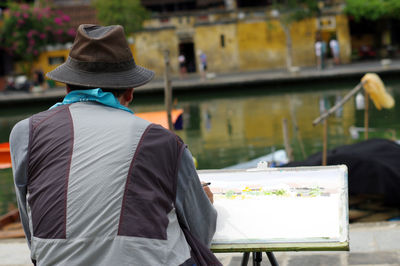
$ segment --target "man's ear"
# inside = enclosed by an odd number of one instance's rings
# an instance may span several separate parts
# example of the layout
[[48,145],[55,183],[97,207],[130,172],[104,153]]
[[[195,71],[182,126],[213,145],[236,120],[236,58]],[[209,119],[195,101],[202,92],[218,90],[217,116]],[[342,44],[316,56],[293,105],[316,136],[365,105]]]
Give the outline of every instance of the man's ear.
[[124,93],[123,96],[125,101],[129,104],[133,99],[133,96],[134,88],[129,88],[131,89],[127,89]]

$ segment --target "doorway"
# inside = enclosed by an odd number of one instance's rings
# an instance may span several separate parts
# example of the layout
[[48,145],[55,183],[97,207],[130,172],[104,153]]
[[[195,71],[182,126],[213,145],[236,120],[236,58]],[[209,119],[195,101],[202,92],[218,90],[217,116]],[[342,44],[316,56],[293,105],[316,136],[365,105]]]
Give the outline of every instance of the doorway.
[[194,44],[191,40],[190,42],[181,42],[179,45],[179,55],[184,55],[185,59],[185,66],[188,73],[191,73],[196,72],[196,60],[194,48]]

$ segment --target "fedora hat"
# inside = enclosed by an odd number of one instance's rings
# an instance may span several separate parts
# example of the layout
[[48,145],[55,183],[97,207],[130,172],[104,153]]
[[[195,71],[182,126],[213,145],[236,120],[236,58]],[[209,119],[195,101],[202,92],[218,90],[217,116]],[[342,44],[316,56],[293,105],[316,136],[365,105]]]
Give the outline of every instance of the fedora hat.
[[136,65],[124,33],[123,27],[119,25],[111,26],[103,26],[84,24],[78,27],[77,33],[66,62],[46,74],[47,77],[53,80],[67,84],[91,87],[109,88],[120,89],[137,87],[145,84],[153,78],[154,72],[143,67]]

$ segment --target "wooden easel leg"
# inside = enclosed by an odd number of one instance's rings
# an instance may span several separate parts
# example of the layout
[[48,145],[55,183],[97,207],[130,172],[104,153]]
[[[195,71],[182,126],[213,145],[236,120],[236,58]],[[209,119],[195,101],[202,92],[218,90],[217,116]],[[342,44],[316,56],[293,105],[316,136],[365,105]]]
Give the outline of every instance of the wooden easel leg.
[[272,266],[279,266],[279,265],[273,253],[271,252],[266,252],[267,255],[270,262]]
[[[262,261],[262,252],[252,252],[252,258],[253,266],[260,266]],[[279,266],[279,265],[273,253],[271,252],[266,252],[268,258],[272,266]],[[242,259],[241,266],[247,266],[248,264],[250,253],[248,252],[244,252],[243,255]]]
[[253,252],[252,256],[253,260],[253,266],[259,266],[261,265],[262,257],[262,252]]
[[249,257],[250,253],[248,252],[244,252],[243,255],[242,259],[241,266],[246,266],[248,265]]

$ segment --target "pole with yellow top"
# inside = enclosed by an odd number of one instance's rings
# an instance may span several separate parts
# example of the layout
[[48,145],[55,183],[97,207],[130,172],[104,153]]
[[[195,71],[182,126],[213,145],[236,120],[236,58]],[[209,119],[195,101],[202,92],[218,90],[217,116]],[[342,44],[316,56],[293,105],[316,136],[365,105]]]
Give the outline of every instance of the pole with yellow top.
[[366,102],[364,119],[365,133],[366,140],[368,137],[368,124],[369,120],[368,109],[368,101],[370,97],[371,99],[378,110],[381,110],[382,108],[389,109],[394,107],[395,102],[392,96],[386,92],[385,86],[382,81],[377,74],[373,73],[368,73],[363,76],[360,83],[347,94],[334,106],[313,121],[313,125],[315,126],[324,120],[324,132],[322,160],[323,164],[321,165],[327,165],[327,124],[326,118],[333,113],[342,106],[353,96],[364,87]]

